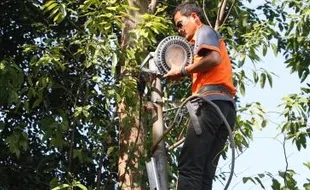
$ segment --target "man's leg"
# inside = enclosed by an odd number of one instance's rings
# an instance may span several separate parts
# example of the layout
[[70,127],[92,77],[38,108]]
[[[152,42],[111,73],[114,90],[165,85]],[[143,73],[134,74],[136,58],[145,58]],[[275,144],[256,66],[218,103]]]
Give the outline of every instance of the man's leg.
[[216,111],[212,106],[203,104],[203,105],[198,111],[198,116],[202,129],[202,135],[196,135],[195,131],[192,125],[189,127],[179,160],[179,169],[178,190],[197,190],[201,189],[203,181],[202,178],[204,171],[205,167],[206,159],[210,153],[215,139],[214,131],[220,126],[221,122],[220,117]]
[[[217,167],[220,156],[223,149],[227,140],[228,135],[228,131],[226,126],[223,122],[216,132],[216,136],[213,143],[212,147],[206,159],[207,159],[204,170],[203,179],[202,181],[203,183],[201,190],[211,190],[212,188],[212,183],[215,175],[216,167]],[[236,118],[236,114],[235,109],[229,102],[221,101],[216,101],[214,102],[218,105],[230,126],[233,127],[235,124]]]

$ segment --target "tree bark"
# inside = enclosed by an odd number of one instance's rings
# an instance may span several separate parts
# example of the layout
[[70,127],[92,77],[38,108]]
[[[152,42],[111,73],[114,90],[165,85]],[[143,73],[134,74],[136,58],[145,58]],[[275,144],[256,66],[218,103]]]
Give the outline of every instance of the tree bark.
[[143,173],[133,171],[136,169],[138,169],[139,165],[138,159],[142,156],[144,149],[144,131],[141,123],[139,126],[139,121],[137,117],[134,118],[134,122],[132,126],[127,126],[123,124],[127,117],[126,110],[127,106],[123,99],[119,106],[119,110],[118,110],[120,118],[120,133],[119,137],[120,145],[119,143],[120,152],[118,164],[118,170],[119,182],[120,186],[119,189],[126,190],[141,190],[141,183],[139,183]]
[[[140,180],[144,172],[139,172],[138,168],[139,166],[139,159],[142,155],[144,151],[144,138],[145,134],[143,128],[142,123],[137,115],[134,118],[131,126],[126,126],[125,122],[129,117],[127,113],[128,106],[127,106],[125,97],[118,105],[118,110],[120,122],[119,149],[120,151],[118,165],[119,189],[126,190],[143,190],[143,185]],[[131,16],[128,18],[124,18],[124,26],[122,30],[122,37],[121,47],[124,53],[127,47],[135,45],[130,38],[130,30],[134,29],[141,20],[141,15],[148,12],[148,1],[142,0],[127,0],[130,7],[138,8],[138,10],[129,10],[128,13]],[[126,69],[123,65],[125,60],[121,60],[118,66],[119,70],[118,76],[122,76],[122,72]],[[137,97],[138,100],[138,93],[136,93]]]

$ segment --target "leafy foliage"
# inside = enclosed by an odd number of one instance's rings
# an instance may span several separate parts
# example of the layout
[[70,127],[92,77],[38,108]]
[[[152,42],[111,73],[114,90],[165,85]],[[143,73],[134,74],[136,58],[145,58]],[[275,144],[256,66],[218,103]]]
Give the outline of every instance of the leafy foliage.
[[[175,35],[169,14],[180,1],[162,1],[158,4],[155,14],[144,14],[135,29],[130,32],[131,45],[122,51],[121,47],[123,19],[129,17],[127,12],[135,10],[127,5],[127,1],[109,0],[105,1],[93,0],[80,1],[66,0],[53,0],[45,1],[27,0],[23,1],[11,0],[3,0],[0,4],[0,34],[0,90],[0,189],[64,189],[68,188],[93,189],[102,189],[115,188],[117,181],[117,167],[119,135],[119,121],[116,104],[125,98],[128,109],[124,111],[128,116],[124,123],[128,133],[139,112],[141,104],[137,102],[136,82],[140,65],[149,52],[154,50],[157,44],[165,35]],[[246,94],[246,87],[251,84],[258,84],[262,89],[268,84],[272,88],[274,74],[259,66],[260,59],[270,50],[276,55],[281,54],[285,56],[287,66],[299,76],[301,82],[305,82],[309,74],[309,1],[284,0],[280,5],[277,0],[269,1],[255,9],[247,7],[250,1],[237,1],[226,21],[219,29],[229,48],[233,62],[235,74],[235,82],[240,96]],[[309,84],[298,94],[283,97],[282,114],[286,119],[280,128],[296,146],[298,150],[307,148],[307,141],[310,137],[309,120],[309,100],[310,88]],[[250,145],[255,127],[260,129],[269,125],[262,105],[256,102],[242,106],[237,96],[238,116],[234,135],[237,148],[241,154]],[[251,182],[267,189],[261,179],[267,176],[272,180],[272,189],[297,189],[297,183],[294,178],[294,169],[279,172],[279,177],[284,180],[284,185],[270,173],[260,174],[256,177],[244,177],[244,183]],[[182,84],[163,83],[167,109],[176,107],[189,93],[189,81],[185,80]],[[172,180],[171,189],[175,184],[177,160],[179,148],[169,152],[169,175]],[[207,16],[214,26],[218,11],[218,1],[206,1],[208,5]],[[174,131],[167,137],[167,146],[176,143],[184,133],[185,123]],[[151,143],[150,132],[146,132],[146,153]],[[174,112],[167,112],[165,120],[168,124],[174,116]],[[144,170],[143,164],[149,155],[145,154],[139,160],[142,167],[137,172]],[[147,115],[143,120],[148,126],[151,121]],[[302,186],[309,190],[309,181]],[[123,63],[121,75],[118,66]],[[247,65],[249,59],[253,65]],[[226,174],[220,174],[224,180]],[[197,1],[201,6],[204,1]],[[223,152],[224,159],[227,153]],[[128,150],[132,148],[129,144]]]
[[[49,187],[54,187],[66,180],[72,181],[72,176],[79,177],[79,181],[90,187],[108,186],[115,183],[117,165],[109,160],[114,160],[118,156],[111,154],[107,154],[107,147],[115,146],[117,139],[117,124],[113,118],[111,110],[115,109],[115,97],[109,90],[113,84],[111,69],[112,65],[112,55],[117,54],[118,34],[113,31],[119,26],[118,19],[114,19],[106,25],[115,27],[110,30],[99,31],[95,23],[85,23],[95,17],[91,10],[99,15],[112,14],[104,11],[106,6],[111,7],[115,6],[112,2],[101,5],[102,11],[94,11],[91,7],[95,1],[89,3],[49,1],[43,6],[37,2],[25,1],[22,5],[14,1],[6,1],[7,6],[16,6],[11,9],[17,12],[4,14],[24,15],[37,13],[42,16],[32,16],[35,20],[30,19],[22,20],[18,17],[13,28],[18,27],[21,21],[27,30],[21,36],[28,37],[13,44],[10,53],[5,54],[5,58],[1,60],[1,78],[2,92],[1,113],[2,117],[1,144],[1,183],[2,188],[19,189],[25,188],[26,183],[29,189],[45,189]],[[50,20],[46,20],[43,11],[48,12],[53,11]],[[4,34],[14,36],[11,30],[3,30]],[[28,12],[24,9],[28,6],[36,11]],[[98,32],[90,35],[89,30]],[[13,175],[16,171],[21,175]],[[20,181],[17,185],[14,181]]]

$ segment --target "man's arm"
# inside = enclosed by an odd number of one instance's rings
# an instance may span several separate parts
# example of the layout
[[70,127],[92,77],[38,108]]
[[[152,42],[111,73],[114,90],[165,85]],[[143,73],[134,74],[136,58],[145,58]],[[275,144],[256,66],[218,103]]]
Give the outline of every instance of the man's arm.
[[221,55],[217,51],[204,49],[202,50],[200,50],[200,52],[203,51],[202,54],[203,55],[201,59],[197,62],[189,65],[185,67],[185,70],[189,73],[206,72],[213,68],[221,63]]
[[[190,64],[184,68],[185,70],[188,74],[200,72],[206,72],[213,68],[221,63],[221,57],[219,53],[217,51],[213,50],[212,50],[205,49],[201,50],[203,54],[202,58],[197,62],[192,64]],[[169,79],[174,80],[178,80],[182,77],[181,68],[180,68],[173,65],[172,66],[171,70],[163,77],[167,77]]]

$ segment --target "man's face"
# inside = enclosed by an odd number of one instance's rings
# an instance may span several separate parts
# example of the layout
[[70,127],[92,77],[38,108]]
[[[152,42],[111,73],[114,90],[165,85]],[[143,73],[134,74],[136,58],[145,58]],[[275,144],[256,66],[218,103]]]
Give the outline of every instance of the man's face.
[[188,16],[184,16],[179,12],[177,12],[174,16],[174,22],[180,35],[184,37],[189,41],[193,38],[196,31],[198,27],[198,26],[195,22],[195,17],[193,14],[187,17]]

